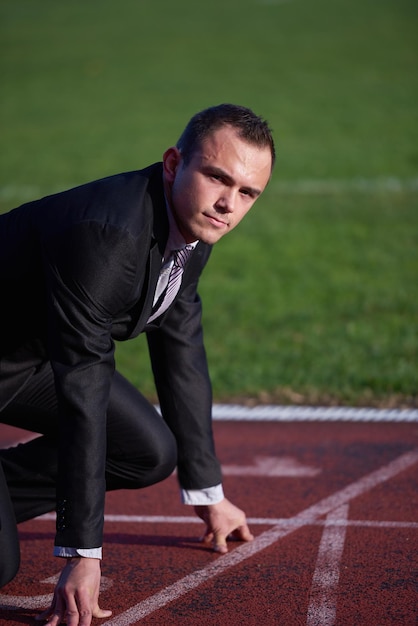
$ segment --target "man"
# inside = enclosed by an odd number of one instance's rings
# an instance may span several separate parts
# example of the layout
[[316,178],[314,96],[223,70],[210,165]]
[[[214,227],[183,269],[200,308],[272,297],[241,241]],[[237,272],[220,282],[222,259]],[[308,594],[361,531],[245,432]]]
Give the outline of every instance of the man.
[[[268,125],[247,108],[221,104],[196,114],[190,121],[177,144],[166,151],[162,161],[143,170],[117,175],[27,204],[0,217],[0,287],[2,298],[0,333],[0,421],[32,430],[43,435],[23,445],[0,451],[0,459],[18,523],[57,508],[57,530],[54,553],[67,559],[49,609],[40,617],[55,626],[65,618],[70,626],[89,626],[91,618],[111,615],[98,605],[105,489],[139,488],[161,481],[177,467],[183,502],[195,506],[196,513],[206,524],[205,540],[221,553],[227,552],[227,537],[231,534],[246,542],[252,539],[244,513],[223,496],[221,470],[215,454],[211,422],[211,388],[201,330],[201,305],[197,290],[199,276],[210,255],[212,245],[238,225],[268,184],[275,158],[274,145]],[[145,331],[162,415],[114,369],[114,341],[133,338]],[[18,556],[9,550],[6,583],[16,569]],[[0,515],[8,517],[5,506]]]

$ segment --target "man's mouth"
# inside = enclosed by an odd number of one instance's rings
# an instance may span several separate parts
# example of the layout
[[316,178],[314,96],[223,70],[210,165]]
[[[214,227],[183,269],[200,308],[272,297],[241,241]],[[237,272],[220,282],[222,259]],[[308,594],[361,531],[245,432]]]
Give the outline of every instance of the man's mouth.
[[227,220],[219,218],[217,215],[209,214],[205,214],[205,215],[208,219],[215,227],[220,228],[224,228],[229,226],[229,224]]

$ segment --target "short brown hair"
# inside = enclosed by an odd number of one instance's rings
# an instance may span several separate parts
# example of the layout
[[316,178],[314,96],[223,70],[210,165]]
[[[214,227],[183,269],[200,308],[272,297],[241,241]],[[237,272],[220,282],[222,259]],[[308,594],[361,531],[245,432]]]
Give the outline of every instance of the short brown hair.
[[206,109],[194,115],[189,122],[176,144],[186,164],[190,161],[195,151],[212,132],[226,125],[236,128],[240,137],[246,141],[257,146],[270,148],[273,168],[275,161],[275,148],[272,133],[266,121],[254,113],[251,109],[241,106],[230,104],[221,104]]

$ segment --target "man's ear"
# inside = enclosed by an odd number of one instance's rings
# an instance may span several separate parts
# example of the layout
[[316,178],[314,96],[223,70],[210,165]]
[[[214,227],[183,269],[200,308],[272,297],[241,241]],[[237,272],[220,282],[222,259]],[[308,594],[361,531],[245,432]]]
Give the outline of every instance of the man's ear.
[[174,146],[167,149],[163,156],[163,167],[164,175],[167,181],[171,183],[174,181],[178,167],[182,159],[181,154],[177,147]]

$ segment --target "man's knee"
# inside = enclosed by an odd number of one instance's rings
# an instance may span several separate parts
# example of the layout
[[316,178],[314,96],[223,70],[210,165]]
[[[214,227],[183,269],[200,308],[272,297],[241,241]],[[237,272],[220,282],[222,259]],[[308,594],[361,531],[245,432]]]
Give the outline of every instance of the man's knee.
[[[177,446],[174,436],[170,433],[169,437],[165,436],[164,441],[159,441],[157,446],[150,452],[147,461],[147,468],[146,473],[148,477],[147,483],[152,484],[162,481],[171,475],[175,469],[177,464]],[[142,470],[143,464],[140,462],[139,464],[141,468],[139,473],[140,483],[142,476]]]
[[140,489],[162,481],[171,475],[176,468],[177,460],[177,448],[174,436],[170,432],[170,436],[166,435],[163,439],[153,442],[153,446],[149,444],[146,450],[141,449],[141,452],[135,453],[135,447],[129,452],[118,458],[107,457],[106,472],[106,481],[108,490],[119,489]]

